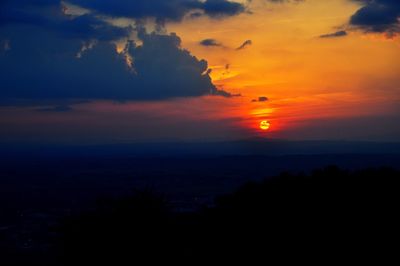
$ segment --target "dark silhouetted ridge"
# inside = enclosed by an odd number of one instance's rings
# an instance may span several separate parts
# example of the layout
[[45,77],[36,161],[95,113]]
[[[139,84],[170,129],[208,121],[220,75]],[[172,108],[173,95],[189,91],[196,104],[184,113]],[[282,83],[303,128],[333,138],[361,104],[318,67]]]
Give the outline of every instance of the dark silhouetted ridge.
[[67,221],[62,228],[62,235],[60,248],[61,262],[67,265],[74,265],[78,262],[93,265],[153,265],[157,263],[177,265],[207,265],[218,262],[222,265],[235,262],[241,262],[245,265],[263,265],[278,260],[282,263],[289,261],[298,263],[303,262],[331,263],[373,261],[382,263],[396,253],[395,243],[398,226],[399,179],[400,172],[387,168],[352,171],[345,171],[333,166],[315,171],[311,174],[285,174],[257,183],[249,183],[243,186],[234,193],[216,198],[215,206],[193,212],[185,213],[168,210],[168,205],[160,198],[148,193],[140,193],[126,199],[103,201],[96,209]]

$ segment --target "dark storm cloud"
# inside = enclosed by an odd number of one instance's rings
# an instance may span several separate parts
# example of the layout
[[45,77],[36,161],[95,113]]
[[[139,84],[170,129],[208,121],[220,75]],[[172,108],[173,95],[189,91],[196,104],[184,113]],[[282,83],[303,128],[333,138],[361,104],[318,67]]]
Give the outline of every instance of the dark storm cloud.
[[[179,18],[182,7],[186,10],[197,10],[199,5],[201,9],[207,2],[177,0],[167,1],[148,0],[144,1],[73,1],[78,4],[95,5],[99,7],[88,13],[72,16],[65,13],[63,4],[55,0],[40,0],[36,1],[20,0],[12,1],[2,0],[0,4],[0,85],[0,105],[20,102],[67,101],[100,99],[127,100],[158,100],[176,97],[189,97],[210,94],[230,97],[229,93],[217,89],[211,82],[207,62],[191,55],[189,51],[182,49],[180,38],[174,34],[168,35],[147,32],[139,26],[134,29],[130,27],[118,27],[111,24],[98,15],[102,9],[111,3],[112,7],[106,15],[122,15],[118,11],[135,9],[133,16],[152,16],[160,20],[163,14],[165,19]],[[116,48],[110,41],[127,38],[135,30],[142,45],[130,41],[123,53],[117,53]],[[233,12],[215,9],[215,12],[228,15]],[[137,11],[134,7],[140,7]]]
[[86,38],[104,40],[115,40],[124,37],[128,36],[133,29],[129,27],[119,27],[113,26],[108,23],[104,21],[99,19],[91,14],[85,14],[61,23],[57,25],[54,29],[67,35],[67,37],[84,39]]
[[237,15],[244,12],[245,8],[243,4],[238,3],[224,0],[207,0],[202,4],[202,8],[206,14],[212,17],[231,16]]
[[320,34],[319,38],[333,38],[344,37],[348,35],[346,31],[337,31],[337,32],[321,35]]
[[124,35],[123,29],[119,29],[99,19],[99,15],[104,15],[114,17],[127,17],[135,19],[154,18],[161,24],[168,20],[179,21],[187,14],[201,14],[216,18],[236,15],[245,11],[245,5],[227,0],[208,0],[204,1],[196,0],[115,0],[75,0],[65,1],[89,9],[89,14],[72,20],[72,26],[65,27],[70,21],[71,17],[66,15],[62,12],[66,7],[64,2],[60,0],[39,0],[35,1],[23,0],[2,0],[0,3],[0,26],[10,24],[24,24],[35,25],[55,29],[61,31],[67,29],[75,31],[79,34],[86,31],[93,35],[95,30],[100,31],[99,35],[103,36],[104,32],[118,34]]
[[148,18],[152,17],[161,20],[169,19],[172,20],[181,20],[185,14],[194,8],[196,8],[199,3],[194,0],[138,0],[99,0],[95,1],[89,0],[71,0],[70,2],[79,6],[83,7],[111,16],[135,18]]
[[382,32],[391,33],[400,32],[400,26],[399,22],[400,14],[400,0],[351,0],[363,4],[363,5],[350,19],[350,25],[363,30],[367,32],[371,32],[384,33]]
[[5,27],[11,25],[29,25],[43,28],[44,29],[52,31],[69,38],[93,39],[108,40],[113,40],[128,36],[132,29],[128,27],[117,27],[110,24],[99,18],[93,14],[85,14],[81,16],[74,17],[66,15],[62,12],[63,7],[60,3],[60,1],[50,0],[41,0],[31,3],[29,1],[21,0],[17,0],[15,1],[6,1],[1,4],[0,15],[0,27]]
[[99,0],[95,1],[89,0],[71,0],[70,2],[83,7],[111,16],[120,16],[132,18],[155,18],[159,21],[172,20],[177,21],[182,19],[189,12],[198,10],[211,17],[216,17],[231,16],[239,14],[245,11],[245,5],[227,0],[208,0],[204,1],[196,0],[117,0]]
[[201,41],[200,40],[200,45],[208,47],[206,46],[216,46],[218,47],[223,45],[216,40],[214,39],[205,39]]
[[42,7],[55,5],[61,3],[61,0],[1,0],[0,3],[0,7],[30,7],[30,8],[38,6],[42,6]]
[[[45,16],[49,11],[48,7],[59,7],[60,11],[61,7],[60,1],[40,1],[32,3],[29,3],[29,1],[18,0],[12,1],[4,0],[0,2],[0,26],[2,25],[14,23],[39,24],[47,24],[48,20]],[[52,15],[60,15],[55,13]]]
[[237,50],[241,50],[247,47],[248,46],[252,45],[252,41],[251,40],[247,40],[245,41],[237,48],[235,49]]
[[[139,37],[143,43],[140,47],[134,42],[130,42],[126,49],[125,54],[118,54],[114,46],[108,42],[101,41],[89,48],[77,59],[76,55],[82,45],[80,40],[62,38],[54,33],[50,34],[46,31],[30,26],[20,25],[11,27],[9,34],[11,49],[5,53],[0,53],[0,85],[0,102],[7,102],[23,99],[42,101],[46,99],[62,100],[69,99],[89,99],[142,100],[158,100],[176,97],[186,97],[210,94],[230,96],[227,92],[220,91],[212,84],[206,61],[198,59],[180,47],[181,41],[179,37],[174,34],[169,35],[149,34],[143,30],[139,30]],[[128,55],[134,58],[133,69],[129,68],[125,60]]]

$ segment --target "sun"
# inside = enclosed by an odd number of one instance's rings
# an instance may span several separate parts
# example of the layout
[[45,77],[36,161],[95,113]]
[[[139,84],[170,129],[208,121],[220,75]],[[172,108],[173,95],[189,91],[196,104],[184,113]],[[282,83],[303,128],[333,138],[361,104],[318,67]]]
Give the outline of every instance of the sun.
[[263,120],[265,121],[261,121],[260,124],[260,129],[264,130],[268,130],[269,129],[271,125],[269,121]]

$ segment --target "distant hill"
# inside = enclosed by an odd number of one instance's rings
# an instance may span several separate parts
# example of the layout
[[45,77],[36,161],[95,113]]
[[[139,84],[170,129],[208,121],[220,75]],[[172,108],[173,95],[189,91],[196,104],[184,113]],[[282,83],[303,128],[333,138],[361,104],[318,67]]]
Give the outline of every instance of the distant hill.
[[227,155],[231,156],[254,155],[272,156],[281,155],[301,155],[324,154],[400,154],[400,142],[378,142],[356,141],[327,141],[323,140],[309,141],[295,141],[267,139],[247,139],[243,140],[218,142],[160,142],[138,143],[128,143],[93,145],[50,145],[28,144],[0,144],[0,156],[7,158],[11,156],[65,156],[69,157],[84,156],[96,157],[111,156],[184,156],[222,156]]

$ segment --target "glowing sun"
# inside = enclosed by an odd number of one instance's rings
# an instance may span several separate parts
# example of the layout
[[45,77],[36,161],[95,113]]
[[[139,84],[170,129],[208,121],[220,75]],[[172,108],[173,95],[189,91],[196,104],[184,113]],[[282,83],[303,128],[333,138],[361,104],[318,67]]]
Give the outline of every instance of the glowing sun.
[[268,130],[269,129],[271,124],[270,123],[269,121],[261,121],[260,124],[260,129],[264,130]]

